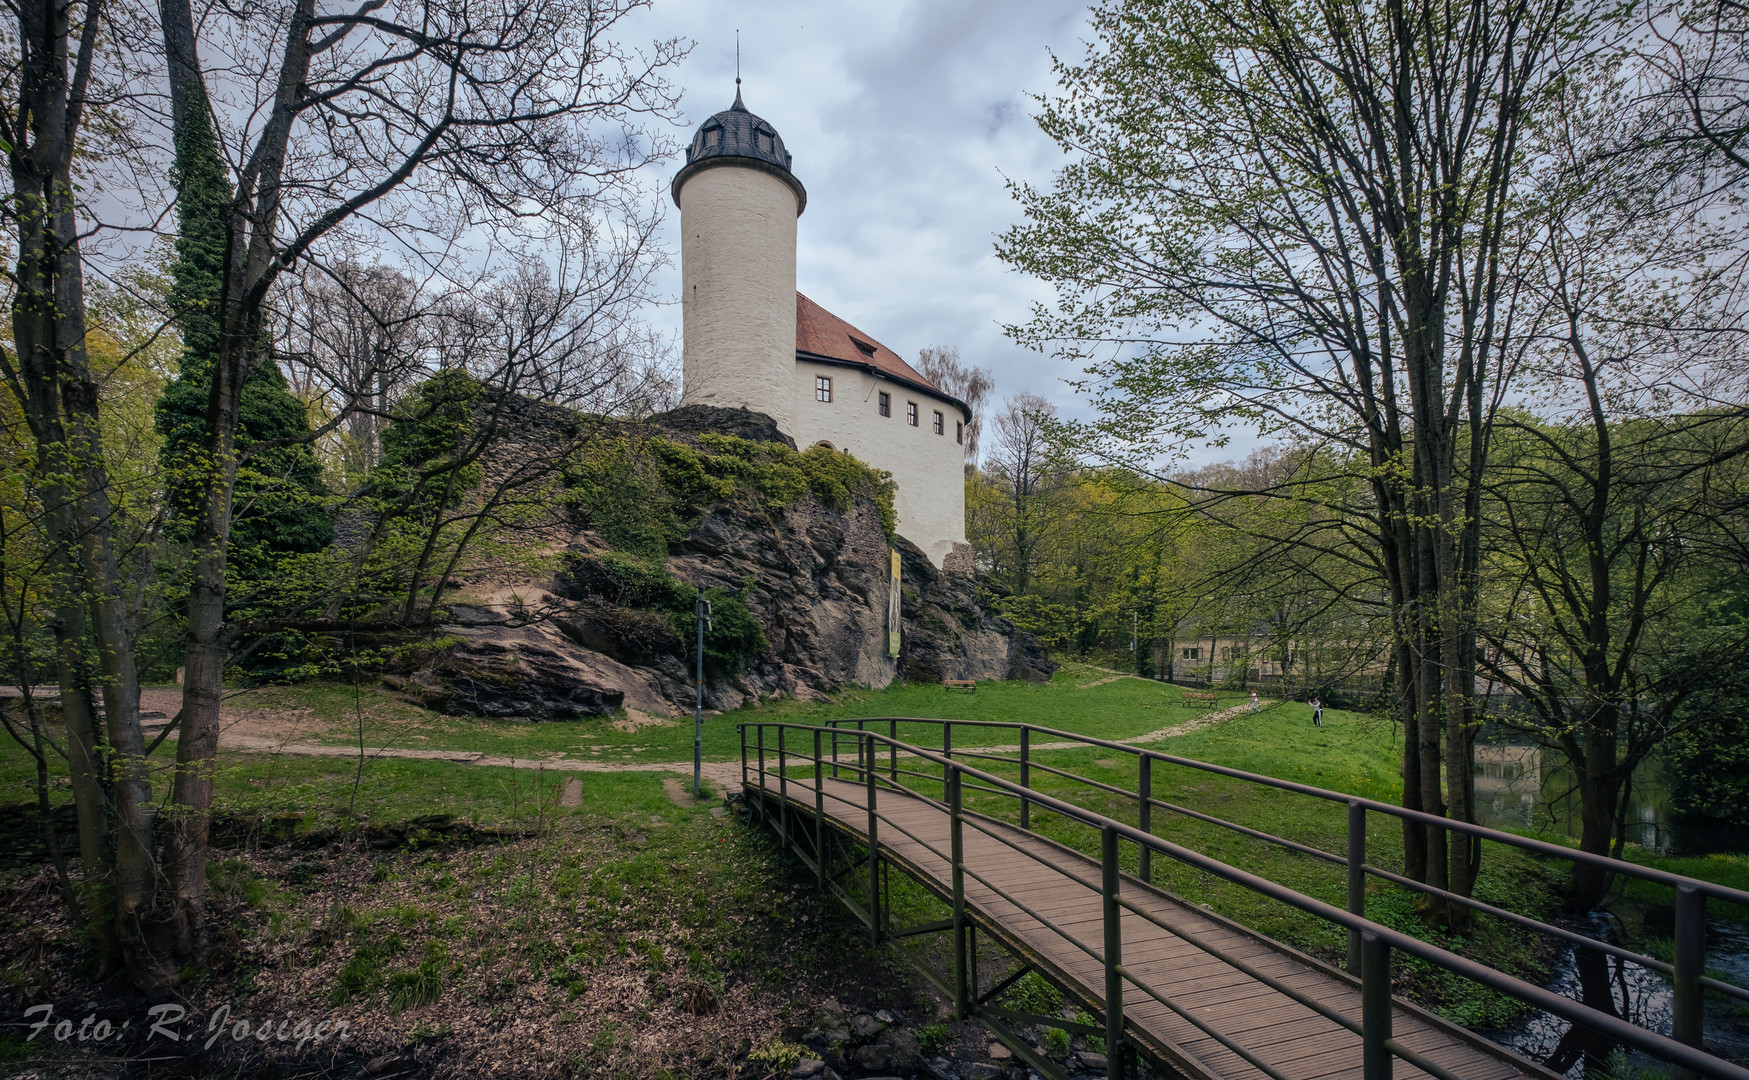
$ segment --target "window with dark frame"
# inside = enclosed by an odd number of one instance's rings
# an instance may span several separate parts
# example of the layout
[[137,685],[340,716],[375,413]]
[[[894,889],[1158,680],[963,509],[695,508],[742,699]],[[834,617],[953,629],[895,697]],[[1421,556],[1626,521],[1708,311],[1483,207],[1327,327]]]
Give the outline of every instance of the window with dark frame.
[[883,417],[891,417],[891,398],[889,393],[883,392],[878,393],[878,406],[879,414]]
[[914,427],[919,426],[919,410],[918,405],[914,402],[907,402],[907,420],[909,425]]
[[944,414],[939,411],[934,411],[933,416],[933,431],[938,435],[943,435],[945,431]]
[[831,403],[832,399],[832,381],[830,377],[822,376],[816,376],[816,399],[821,402]]
[[1198,660],[1200,657],[1200,648],[1192,647],[1182,649],[1182,659],[1189,660]]
[[956,442],[962,446],[964,443],[964,426],[963,422],[956,422]]

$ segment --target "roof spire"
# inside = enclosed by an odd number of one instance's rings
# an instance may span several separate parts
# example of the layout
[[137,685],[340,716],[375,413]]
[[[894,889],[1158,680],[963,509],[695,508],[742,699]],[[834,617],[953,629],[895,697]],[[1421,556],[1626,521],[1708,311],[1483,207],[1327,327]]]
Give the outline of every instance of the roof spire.
[[736,88],[735,107],[744,109],[741,96],[740,52],[739,33],[738,27],[736,33]]

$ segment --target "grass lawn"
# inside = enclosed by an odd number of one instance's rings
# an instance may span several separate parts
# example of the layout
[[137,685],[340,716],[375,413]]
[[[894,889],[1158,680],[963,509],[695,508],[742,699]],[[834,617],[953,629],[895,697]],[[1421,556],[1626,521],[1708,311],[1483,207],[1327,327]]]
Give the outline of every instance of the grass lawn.
[[[786,873],[757,837],[710,832],[724,827],[667,800],[655,773],[563,773],[378,756],[359,768],[346,758],[226,752],[218,763],[216,804],[220,812],[256,822],[295,813],[294,830],[359,820],[376,826],[439,813],[482,826],[514,826],[513,833],[576,837],[593,830],[712,839],[767,851],[764,874]],[[1184,707],[1178,688],[1066,664],[1051,684],[983,683],[973,695],[922,685],[845,691],[831,704],[772,702],[707,720],[706,757],[733,761],[741,752],[736,724],[759,719],[802,723],[900,716],[1028,722],[1118,740],[1186,724],[1209,711]],[[683,762],[691,756],[690,721],[620,732],[607,720],[536,724],[439,716],[386,693],[319,685],[261,689],[235,700],[244,709],[274,710],[293,741],[354,742],[362,715],[366,744],[465,750],[530,760],[562,755],[625,762]],[[1147,744],[1166,753],[1394,803],[1400,794],[1398,733],[1388,721],[1329,709],[1320,730],[1304,703],[1286,702]],[[1161,762],[1152,773],[1156,798],[1337,854],[1346,850],[1346,806]],[[1156,809],[1152,828],[1162,837],[1338,906],[1346,899],[1342,867],[1169,811]],[[1164,888],[1330,961],[1342,957],[1345,934],[1311,917],[1158,855],[1152,879]],[[1369,885],[1369,916],[1533,980],[1543,973],[1552,951],[1532,935],[1482,916],[1459,934],[1427,926],[1408,891],[1375,881]],[[1508,846],[1487,844],[1478,898],[1542,918],[1557,908],[1565,865],[1536,859]],[[1508,1023],[1520,1012],[1512,1002],[1415,961],[1399,958],[1411,994],[1464,1024],[1486,1027]],[[435,955],[456,955],[450,940],[396,930],[405,954],[329,937],[310,963],[334,967],[316,981],[322,986],[344,985],[346,967],[367,954],[415,973]],[[1136,759],[1120,750],[1036,750],[1034,761],[1129,790],[1136,789]],[[1037,769],[1032,783],[1043,792],[1134,824],[1134,802]],[[1671,861],[1630,848],[1631,859],[1741,887],[1749,881],[1749,860],[1732,857]],[[520,895],[583,887],[554,883],[578,867],[536,839],[512,841],[547,852],[533,858]],[[1376,813],[1369,820],[1369,862],[1393,869],[1402,866],[1402,831],[1395,819]],[[32,769],[20,747],[0,742],[0,783],[15,802],[28,799]],[[1097,851],[1098,836],[1070,819],[1035,811],[1034,827],[1080,850]],[[1631,883],[1623,902],[1654,916],[1633,920],[1651,938],[1668,891]],[[958,728],[953,734],[956,751],[1014,743],[1013,729]],[[451,909],[436,872],[420,894],[395,901],[421,909]],[[999,818],[1017,818],[1013,799],[968,791],[969,805]],[[260,916],[272,925],[318,925],[289,902]],[[902,724],[901,739],[939,747],[939,723]],[[562,786],[574,777],[583,783],[581,808],[560,808]],[[360,975],[379,1010],[393,1004],[390,986]],[[967,759],[984,770],[1017,780],[1015,764]],[[462,973],[500,962],[496,956],[455,967],[455,979],[472,986]],[[661,855],[670,868],[689,864],[686,850]],[[912,780],[919,791],[939,796],[940,782]],[[1126,866],[1138,870],[1137,851],[1124,844]],[[1246,698],[1224,694],[1217,708],[1229,708]],[[494,916],[515,917],[516,906],[499,905]],[[432,925],[451,926],[459,915],[443,914]],[[603,956],[595,944],[577,955]],[[625,857],[646,867],[644,854]]]
[[[536,759],[557,756],[615,761],[663,762],[691,759],[693,730],[690,712],[668,724],[619,731],[610,718],[544,723],[443,716],[377,688],[354,689],[340,683],[252,689],[229,699],[230,708],[298,714],[298,722],[275,730],[286,741],[356,744],[361,732],[366,745],[482,752],[494,756]],[[971,720],[1026,720],[1033,723],[1111,739],[1127,738],[1191,721],[1209,711],[1206,707],[1187,707],[1180,701],[1181,688],[1134,678],[1110,679],[1109,673],[1083,665],[1064,665],[1051,683],[985,682],[974,693],[950,692],[935,684],[898,684],[882,690],[846,689],[830,704],[782,700],[705,718],[703,748],[708,759],[727,760],[740,756],[739,723],[756,718],[807,723],[864,717],[922,717]],[[960,746],[1013,742],[1013,733],[965,729],[955,733]],[[1216,708],[1238,705],[1246,695],[1225,694]]]

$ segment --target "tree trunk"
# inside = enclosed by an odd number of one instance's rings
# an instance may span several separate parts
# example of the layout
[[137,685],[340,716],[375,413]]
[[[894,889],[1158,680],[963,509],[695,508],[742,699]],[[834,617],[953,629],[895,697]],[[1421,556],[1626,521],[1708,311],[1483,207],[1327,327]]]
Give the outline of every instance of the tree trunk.
[[[38,448],[38,463],[52,506],[44,525],[54,568],[58,667],[80,826],[84,888],[100,955],[108,965],[118,954],[141,989],[157,987],[164,960],[149,916],[155,876],[152,799],[138,720],[138,693],[129,623],[111,533],[112,510],[100,434],[97,384],[90,374],[85,347],[85,313],[77,209],[70,167],[97,30],[98,4],[89,5],[78,65],[69,79],[70,7],[51,3],[16,8],[28,58],[20,84],[19,116],[29,116],[30,144],[12,147],[11,166],[19,251],[12,315],[19,367],[14,381]],[[87,645],[93,644],[107,737],[99,738],[93,699]]]
[[[1594,715],[1587,718],[1582,756],[1577,763],[1581,824],[1579,850],[1590,854],[1607,857],[1611,850],[1617,798],[1621,786],[1617,768],[1617,742],[1613,717],[1601,718],[1595,715],[1600,710],[1614,710],[1614,703],[1602,702],[1589,705]],[[1614,876],[1605,868],[1575,862],[1569,876],[1568,889],[1571,902],[1581,910],[1593,908],[1604,898]]]

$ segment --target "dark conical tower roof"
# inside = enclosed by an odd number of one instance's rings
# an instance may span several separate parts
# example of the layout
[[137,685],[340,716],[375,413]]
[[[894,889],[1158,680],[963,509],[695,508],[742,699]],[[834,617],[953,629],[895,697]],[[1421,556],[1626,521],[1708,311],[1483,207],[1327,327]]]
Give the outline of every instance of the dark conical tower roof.
[[696,131],[687,151],[686,164],[676,176],[671,186],[671,192],[678,206],[681,188],[687,180],[706,168],[731,165],[771,172],[793,189],[798,201],[798,217],[805,205],[806,191],[791,170],[791,157],[775,129],[767,122],[746,109],[738,85],[735,100],[729,108],[710,116]]

